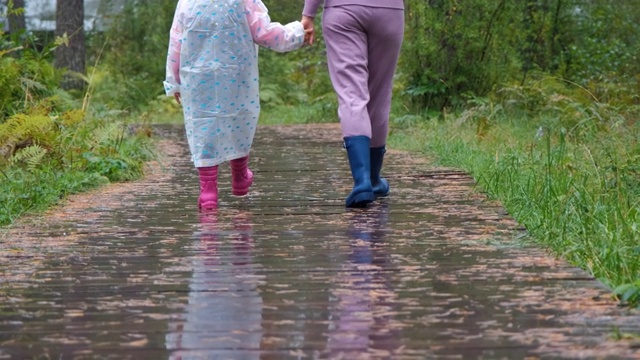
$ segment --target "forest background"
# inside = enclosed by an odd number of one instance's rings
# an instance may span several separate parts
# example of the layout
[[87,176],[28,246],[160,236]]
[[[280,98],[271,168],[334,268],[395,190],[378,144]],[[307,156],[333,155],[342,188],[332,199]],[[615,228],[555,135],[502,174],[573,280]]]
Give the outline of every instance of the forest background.
[[[639,143],[640,83],[640,6],[633,1],[584,0],[406,0],[406,34],[394,89],[389,147],[423,152],[441,164],[465,169],[476,178],[478,190],[499,201],[528,231],[523,241],[531,241],[593,274],[610,288],[624,305],[640,305],[640,147]],[[86,71],[74,74],[81,87],[64,86],[69,74],[54,65],[54,52],[69,43],[69,38],[43,31],[15,31],[0,34],[0,223],[7,226],[24,213],[44,210],[69,194],[110,182],[132,180],[143,176],[144,163],[155,156],[150,124],[181,119],[180,108],[162,93],[169,30],[176,0],[121,0],[119,11],[102,14],[106,30],[86,32]],[[260,51],[262,124],[336,122],[336,101],[327,73],[321,30],[316,45],[288,54]],[[273,20],[284,23],[299,19],[304,0],[265,0]],[[9,5],[8,15],[20,13]]]

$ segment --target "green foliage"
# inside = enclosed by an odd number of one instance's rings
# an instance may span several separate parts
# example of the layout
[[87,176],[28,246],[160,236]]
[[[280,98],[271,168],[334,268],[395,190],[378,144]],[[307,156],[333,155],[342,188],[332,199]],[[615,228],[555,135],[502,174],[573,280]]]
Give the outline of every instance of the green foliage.
[[129,0],[118,14],[110,19],[110,25],[107,33],[95,35],[90,46],[90,57],[96,62],[100,62],[102,70],[108,74],[101,78],[97,91],[99,95],[98,101],[107,105],[112,108],[135,110],[143,109],[147,104],[164,91],[162,83],[165,75],[165,67],[170,29],[177,1],[173,0]]
[[[619,286],[614,289],[614,293],[622,303],[628,304],[635,307],[640,307],[640,279],[632,283],[624,284]],[[640,249],[636,249],[638,256],[640,256]]]
[[[272,21],[279,22],[284,24],[296,20],[300,20],[304,4],[304,0],[281,0],[277,1],[264,1],[269,10],[269,15]],[[317,22],[318,26],[321,23]]]
[[5,225],[26,211],[44,209],[69,193],[77,192],[108,181],[125,181],[140,178],[143,174],[143,164],[153,157],[152,144],[146,133],[131,134],[127,123],[109,114],[94,114],[86,115],[82,110],[71,110],[59,115],[47,114],[20,114],[16,115],[0,126],[0,143],[6,144],[0,149],[4,160],[0,164],[0,168],[9,180],[0,182],[0,191],[5,208],[0,208],[0,225]]
[[27,147],[18,151],[11,157],[11,161],[12,165],[19,163],[25,163],[27,166],[27,170],[31,171],[35,171],[41,164],[47,152],[48,151],[39,145],[35,144]]
[[[289,53],[283,54],[260,49],[260,93],[265,117],[269,123],[304,123],[337,121],[337,99],[329,78],[326,58],[325,45],[321,27],[323,17],[319,13],[315,23],[315,39],[314,44]],[[300,19],[303,3],[290,4],[290,2],[284,2],[278,6],[273,7],[269,4],[271,17],[275,21],[279,20],[284,23]]]
[[[520,2],[476,0],[461,2],[453,0],[426,1],[407,0],[407,30],[400,70],[406,83],[406,96],[419,108],[442,109],[448,107],[463,107],[466,94],[483,97],[508,83],[525,84],[530,77],[540,73],[566,79],[574,83],[591,88],[603,88],[610,92],[620,85],[636,94],[640,64],[638,60],[639,46],[637,39],[640,29],[640,8],[635,4],[571,0],[529,0]],[[637,97],[628,96],[628,101],[637,101]],[[594,92],[602,102],[607,100]]]
[[324,45],[314,45],[291,53],[283,54],[261,50],[260,55],[260,94],[263,110],[271,113],[277,116],[277,112],[292,114],[286,108],[293,107],[300,107],[296,113],[298,123],[315,122],[321,122],[335,119],[337,115],[337,102],[326,68],[326,61],[318,51]]
[[509,1],[468,1],[463,3],[452,0],[426,2],[419,0],[408,0],[406,4],[406,24],[405,41],[401,58],[400,71],[406,79],[406,93],[419,107],[440,108],[460,105],[461,101],[460,95],[466,93],[481,95],[487,94],[498,83],[505,80],[519,68],[519,64],[516,50],[510,43],[516,42],[518,34],[513,32],[513,28],[520,22],[516,5]]
[[41,46],[36,44],[40,41],[32,34],[23,34],[11,38],[0,32],[0,178],[0,225],[8,224],[25,212],[35,210],[41,210],[57,202],[67,194],[81,191],[108,181],[132,180],[142,176],[144,162],[152,157],[151,144],[147,133],[133,134],[129,131],[128,119],[122,117],[122,112],[115,112],[97,102],[95,107],[90,107],[91,93],[79,99],[59,88],[60,77],[51,64],[51,52],[57,43]]
[[584,85],[594,81],[607,81],[614,80],[625,83],[637,83],[636,75],[640,73],[640,66],[638,56],[640,52],[640,45],[637,40],[640,29],[640,9],[637,4],[622,2],[614,4],[601,2],[588,2],[581,5],[575,13],[573,27],[567,31],[572,40],[566,50],[568,58],[566,76]]
[[[22,31],[8,35],[0,30],[0,124],[7,120],[12,115],[38,107],[43,100],[54,96],[60,79],[60,75],[51,64],[51,55],[56,43],[49,44],[43,43],[36,33]],[[7,14],[0,14],[0,17],[22,13],[25,9],[15,9],[11,0],[7,5]],[[0,22],[0,29],[5,25]]]
[[0,83],[0,123],[4,122],[11,115],[37,107],[42,100],[55,95],[57,85],[60,79],[59,75],[50,63],[50,59],[32,49],[19,46],[0,37]]
[[[261,103],[263,107],[262,118],[266,123],[273,124],[312,123],[337,121],[337,99],[329,78],[325,50],[325,45],[321,29],[321,15],[315,21],[316,38],[313,46],[308,46],[292,52],[283,54],[262,49],[260,51],[260,89]],[[302,9],[301,4],[298,12]]]

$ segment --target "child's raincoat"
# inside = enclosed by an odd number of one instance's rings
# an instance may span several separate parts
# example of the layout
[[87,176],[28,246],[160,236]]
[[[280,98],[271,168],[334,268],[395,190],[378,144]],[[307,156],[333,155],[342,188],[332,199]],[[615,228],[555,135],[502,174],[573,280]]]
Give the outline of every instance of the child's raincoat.
[[166,74],[165,89],[167,96],[181,93],[186,133],[195,167],[215,166],[223,162],[248,155],[254,138],[260,109],[259,94],[257,45],[283,52],[293,50],[302,46],[304,38],[304,29],[299,21],[284,25],[271,22],[267,9],[261,0],[179,0],[171,30]]

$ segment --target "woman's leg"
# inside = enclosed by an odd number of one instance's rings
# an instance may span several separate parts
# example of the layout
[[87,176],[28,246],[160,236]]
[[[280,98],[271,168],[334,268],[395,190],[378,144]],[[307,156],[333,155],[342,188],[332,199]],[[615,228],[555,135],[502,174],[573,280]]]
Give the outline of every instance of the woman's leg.
[[371,126],[367,106],[369,102],[368,77],[368,46],[367,35],[359,20],[362,11],[367,8],[360,6],[325,7],[323,19],[323,33],[326,41],[329,71],[332,83],[337,95],[339,104],[338,113],[343,134],[344,142],[354,183],[353,189],[344,202],[347,207],[364,207],[375,199],[370,178],[370,156],[369,152],[371,133]]
[[326,44],[328,65],[330,78],[338,99],[338,113],[344,137],[359,136],[365,136],[371,139],[371,125],[367,107],[370,99],[368,81],[369,72],[368,67],[368,43],[367,34],[359,18],[363,15],[360,13],[368,8],[361,6],[341,6],[325,8],[323,15],[323,34]]
[[389,192],[389,185],[387,180],[380,175],[382,167],[389,127],[389,116],[391,104],[393,85],[393,80],[402,44],[404,32],[404,10],[377,8],[372,8],[366,24],[368,31],[369,47],[368,52],[369,88],[370,100],[368,106],[372,132],[370,157],[371,165],[371,179],[373,190],[376,196],[387,196]]
[[402,44],[404,32],[404,11],[400,10],[384,8],[371,8],[371,16],[366,19],[366,23],[368,39],[368,71],[369,75],[368,86],[370,99],[367,108],[371,123],[371,147],[384,147],[387,138],[389,125],[389,115],[391,104],[393,85],[393,80]]

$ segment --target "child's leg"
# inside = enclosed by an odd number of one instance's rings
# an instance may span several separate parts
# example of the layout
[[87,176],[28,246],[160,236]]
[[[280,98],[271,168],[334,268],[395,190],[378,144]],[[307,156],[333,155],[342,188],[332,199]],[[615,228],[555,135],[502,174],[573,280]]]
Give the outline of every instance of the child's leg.
[[231,160],[230,164],[232,172],[232,193],[237,196],[242,196],[247,194],[250,186],[252,185],[253,179],[253,173],[248,168],[249,155],[238,159]]
[[218,170],[218,166],[211,167],[198,167],[200,184],[200,195],[198,201],[199,208],[203,210],[212,210],[217,208],[218,194],[217,184]]

